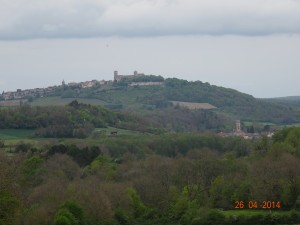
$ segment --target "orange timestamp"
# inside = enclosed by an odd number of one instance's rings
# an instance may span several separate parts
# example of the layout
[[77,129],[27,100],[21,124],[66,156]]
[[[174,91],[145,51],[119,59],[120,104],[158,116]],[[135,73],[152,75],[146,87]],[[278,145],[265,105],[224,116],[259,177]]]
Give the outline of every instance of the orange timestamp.
[[245,202],[243,201],[235,201],[235,209],[279,209],[281,208],[281,204],[280,201],[268,201],[270,200],[258,202],[259,201],[251,201],[253,200]]

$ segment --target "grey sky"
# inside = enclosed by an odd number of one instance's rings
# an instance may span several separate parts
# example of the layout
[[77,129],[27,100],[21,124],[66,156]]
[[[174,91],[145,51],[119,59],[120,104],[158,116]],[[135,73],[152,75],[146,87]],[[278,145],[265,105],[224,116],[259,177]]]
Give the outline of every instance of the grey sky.
[[297,86],[300,82],[300,0],[128,0],[45,0],[41,1],[31,0],[0,0],[0,91],[7,91],[19,88],[43,87],[60,83],[62,79],[69,81],[80,81],[92,79],[112,79],[113,70],[118,70],[126,75],[136,69],[147,74],[159,74],[165,77],[175,77],[191,80],[199,80],[213,84],[237,89],[258,97],[266,97],[300,95],[300,91]]
[[300,33],[300,0],[294,0],[181,0],[45,0],[41,1],[31,0],[2,0],[0,11],[0,39],[7,39],[50,38],[57,37],[61,38],[74,37],[92,37],[116,35],[121,36],[148,36],[201,34],[220,35],[228,34],[247,35],[257,35],[285,33]]

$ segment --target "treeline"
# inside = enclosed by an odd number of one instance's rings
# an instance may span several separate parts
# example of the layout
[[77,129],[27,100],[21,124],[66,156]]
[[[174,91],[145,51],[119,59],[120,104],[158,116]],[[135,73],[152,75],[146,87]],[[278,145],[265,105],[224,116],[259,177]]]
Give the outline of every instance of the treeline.
[[[158,136],[148,136],[141,138],[108,138],[99,142],[98,146],[82,146],[71,144],[58,144],[45,146],[41,150],[30,147],[10,158],[1,151],[0,158],[0,224],[18,224],[21,220],[23,225],[32,224],[88,224],[95,225],[109,224],[113,225],[134,224],[176,224],[180,225],[195,224],[291,224],[300,222],[300,196],[300,141],[300,128],[289,128],[278,132],[271,140],[265,137],[254,142],[236,138],[222,138],[209,134],[201,135],[193,134],[187,135],[173,134]],[[249,201],[275,201],[277,206],[254,214],[241,215],[236,207],[236,201],[243,201],[246,208]],[[285,212],[281,210],[294,210]]]
[[104,127],[116,125],[116,123],[124,118],[120,113],[106,109],[100,106],[94,106],[78,103],[76,100],[65,106],[34,107],[28,105],[12,108],[4,108],[0,110],[0,129],[5,129],[9,128],[18,129],[36,129],[36,135],[43,137],[74,137],[83,138],[88,136],[94,129],[94,127]]
[[99,106],[95,106],[79,103],[76,100],[65,106],[58,106],[38,107],[26,105],[13,108],[4,108],[0,109],[0,129],[35,129],[35,135],[40,137],[59,138],[68,137],[85,138],[89,136],[95,128],[101,128],[110,126],[132,130],[151,133],[156,133],[157,130],[161,131],[166,130],[180,132],[192,131],[217,130],[224,130],[234,122],[219,114],[206,110],[190,110],[182,108],[164,108],[156,110],[151,110],[142,114],[124,110],[120,111],[109,109]]
[[150,75],[143,75],[145,76],[128,77],[123,78],[119,81],[114,84],[116,86],[127,86],[129,83],[134,82],[164,82],[164,78],[162,76]]

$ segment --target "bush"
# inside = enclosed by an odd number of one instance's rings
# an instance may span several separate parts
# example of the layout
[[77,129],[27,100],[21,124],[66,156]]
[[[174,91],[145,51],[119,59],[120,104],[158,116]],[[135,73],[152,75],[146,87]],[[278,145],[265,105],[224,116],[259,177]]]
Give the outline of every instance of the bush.
[[0,140],[0,148],[4,148],[5,146],[5,144],[3,140]]
[[131,221],[132,220],[126,212],[120,208],[117,208],[115,211],[115,218],[118,222],[121,225],[130,225],[132,224]]
[[15,149],[16,152],[26,152],[33,146],[29,143],[19,142],[21,143],[18,143]]
[[13,224],[14,218],[17,210],[19,206],[19,203],[17,199],[8,193],[0,191],[0,225],[2,225]]
[[295,223],[293,224],[297,223],[300,223],[300,212],[296,211],[297,210],[292,210],[290,213],[290,218],[289,223]]
[[[194,220],[193,220],[192,224],[195,225],[223,225],[227,224],[225,215],[224,215],[222,211],[215,209],[211,209],[207,212],[202,212],[202,216]],[[238,223],[234,223],[232,224],[236,224]]]
[[61,209],[55,217],[54,221],[54,225],[77,225],[79,224],[75,217],[69,211],[65,209]]
[[219,225],[223,225],[225,220],[225,216],[221,211],[217,210],[211,210],[208,214],[207,220],[208,224],[216,225],[221,224]]

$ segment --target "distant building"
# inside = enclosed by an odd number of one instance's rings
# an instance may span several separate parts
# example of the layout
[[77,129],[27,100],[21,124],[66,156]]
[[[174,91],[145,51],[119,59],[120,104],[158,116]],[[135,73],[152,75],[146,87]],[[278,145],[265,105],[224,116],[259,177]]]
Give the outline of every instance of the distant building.
[[108,83],[108,81],[103,80],[99,81],[100,86],[101,85],[104,85]]
[[98,84],[99,82],[97,80],[93,80],[91,81],[87,81],[79,83],[80,87],[83,88],[89,88],[94,86]]
[[236,120],[236,127],[235,132],[237,133],[241,133],[241,124],[240,120]]
[[120,75],[119,76],[118,71],[114,71],[114,81],[119,81],[124,78],[132,78],[137,77],[144,76],[144,73],[138,73],[138,71],[134,71],[133,74],[134,75]]
[[235,136],[245,137],[243,138],[247,139],[247,135],[246,133],[242,131],[241,126],[241,122],[240,120],[236,120],[235,128],[234,133]]

